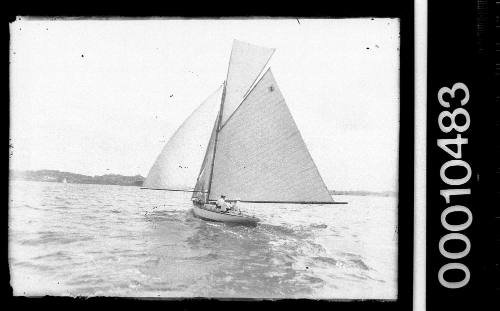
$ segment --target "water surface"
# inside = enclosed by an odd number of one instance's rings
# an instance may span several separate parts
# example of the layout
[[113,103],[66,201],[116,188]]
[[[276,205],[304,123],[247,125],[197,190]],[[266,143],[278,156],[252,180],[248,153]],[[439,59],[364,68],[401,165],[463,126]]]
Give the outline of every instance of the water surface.
[[204,221],[193,216],[189,193],[146,190],[135,187],[20,181],[11,181],[9,213],[9,256],[11,283],[15,295],[124,296],[147,297],[185,297],[344,298],[368,298],[395,299],[397,295],[397,200],[393,197],[353,196],[335,196],[336,201],[349,201],[344,205],[242,204],[241,209],[262,219],[256,228]]

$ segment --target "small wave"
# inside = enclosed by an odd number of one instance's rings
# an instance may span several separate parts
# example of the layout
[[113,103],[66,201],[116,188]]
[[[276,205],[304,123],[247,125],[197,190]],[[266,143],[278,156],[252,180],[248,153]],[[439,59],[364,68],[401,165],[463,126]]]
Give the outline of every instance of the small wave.
[[162,217],[164,218],[179,219],[186,214],[185,213],[184,211],[160,210],[156,210],[152,209],[154,210],[147,210],[145,211],[146,215],[152,217],[156,217],[160,218]]
[[38,264],[33,263],[29,262],[23,261],[22,262],[18,262],[14,264],[17,266],[20,266],[26,268],[31,268],[42,271],[52,271],[56,269],[58,269],[58,267],[48,266],[50,265]]
[[[107,296],[114,287],[115,286],[97,286],[97,283],[95,286],[79,287],[74,287],[76,288],[71,291],[73,292],[77,292],[79,297],[80,296],[91,296],[89,297],[96,296]],[[88,283],[84,284],[88,286]]]
[[34,246],[48,244],[68,244],[76,242],[88,241],[93,239],[92,237],[82,236],[71,237],[71,235],[64,235],[61,233],[50,232],[46,233],[40,233],[40,237],[32,239],[25,239],[20,241],[20,244],[25,245]]
[[109,281],[95,275],[84,278],[75,278],[71,280],[66,282],[66,285],[71,285],[75,286],[80,285],[101,285]]
[[70,204],[72,203],[69,202],[64,202],[63,205],[56,205],[53,207],[59,210],[66,210],[70,208]]
[[56,252],[50,253],[42,255],[37,256],[32,258],[33,260],[52,259],[61,259],[66,260],[71,259],[71,256],[67,255],[64,251],[58,251]]
[[189,257],[186,259],[197,260],[213,260],[219,258],[219,255],[215,253],[212,252],[205,255],[204,255]]
[[328,225],[324,224],[313,224],[312,223],[311,228],[320,229],[324,229],[328,227]]
[[83,215],[82,218],[84,220],[94,220],[98,218],[97,216],[93,215]]
[[308,283],[306,284],[313,285],[324,284],[325,282],[324,280],[318,277],[313,276],[309,275],[305,275],[301,277]]
[[347,274],[344,274],[350,278],[353,278],[359,280],[366,280],[370,279],[365,275],[361,274],[345,273]]
[[267,224],[261,224],[259,227],[265,232],[277,238],[298,239],[303,239],[309,237],[311,234],[310,230],[304,230],[304,228],[300,226],[294,228],[292,227],[283,226]]
[[157,266],[160,262],[161,258],[157,257],[153,257],[155,258],[150,258],[144,261],[144,264],[147,266]]
[[[19,208],[23,208],[39,211],[50,211],[50,209],[49,208],[45,208],[32,205],[24,204],[25,205],[17,206]],[[14,207],[16,207],[15,205]]]
[[371,269],[363,260],[359,255],[347,252],[342,252],[341,254],[349,258],[348,260],[347,258],[346,264],[350,266],[354,266],[363,270],[367,270],[365,271],[371,270]]
[[364,270],[370,270],[370,266],[369,268],[368,265],[361,259],[355,259],[351,260],[352,263],[358,267]]
[[333,258],[329,257],[320,256],[316,256],[316,257],[311,258],[315,261],[321,262],[333,265],[337,265],[337,263],[338,261]]

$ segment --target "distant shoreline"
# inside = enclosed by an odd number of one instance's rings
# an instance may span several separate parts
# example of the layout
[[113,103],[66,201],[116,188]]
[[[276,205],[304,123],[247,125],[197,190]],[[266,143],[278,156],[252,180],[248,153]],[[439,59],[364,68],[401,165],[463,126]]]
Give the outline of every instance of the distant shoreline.
[[141,187],[145,179],[143,176],[139,175],[131,176],[127,176],[116,174],[111,174],[91,176],[56,170],[37,170],[33,171],[29,170],[25,171],[19,170],[9,170],[9,179],[16,180],[38,181],[43,182],[73,183],[80,184],[93,184],[110,185],[133,186]]

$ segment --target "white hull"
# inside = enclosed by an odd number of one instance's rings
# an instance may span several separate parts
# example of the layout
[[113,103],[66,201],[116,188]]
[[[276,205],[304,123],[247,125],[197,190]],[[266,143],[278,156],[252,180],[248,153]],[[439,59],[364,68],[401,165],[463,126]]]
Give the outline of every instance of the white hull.
[[255,217],[232,213],[225,213],[207,210],[198,206],[194,205],[193,210],[194,215],[200,218],[213,221],[222,222],[242,224],[255,225],[260,220]]

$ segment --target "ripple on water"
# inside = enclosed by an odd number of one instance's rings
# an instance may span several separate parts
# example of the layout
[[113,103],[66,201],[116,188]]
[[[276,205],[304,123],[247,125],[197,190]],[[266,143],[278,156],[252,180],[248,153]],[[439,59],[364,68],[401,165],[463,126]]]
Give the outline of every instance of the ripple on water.
[[53,252],[42,255],[32,257],[33,260],[42,260],[46,259],[61,260],[71,260],[72,258],[73,257],[66,252],[64,251],[56,251],[58,252]]
[[317,256],[312,258],[314,262],[319,262],[328,264],[336,266],[337,264],[337,260],[333,259],[335,258],[321,256]]
[[26,268],[30,268],[44,272],[46,272],[53,271],[58,269],[58,267],[40,263],[36,263],[23,261],[22,262],[18,262],[14,263],[14,267],[15,266]]
[[69,244],[77,242],[88,241],[92,240],[94,238],[77,234],[65,234],[61,232],[53,232],[50,231],[46,232],[42,232],[37,235],[39,236],[35,238],[21,239],[20,244],[28,246],[50,245],[57,244],[55,245],[64,244]]
[[370,270],[370,269],[366,263],[361,259],[354,259],[350,261],[356,266],[364,270]]

